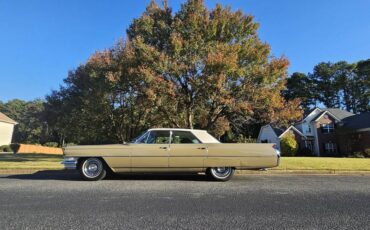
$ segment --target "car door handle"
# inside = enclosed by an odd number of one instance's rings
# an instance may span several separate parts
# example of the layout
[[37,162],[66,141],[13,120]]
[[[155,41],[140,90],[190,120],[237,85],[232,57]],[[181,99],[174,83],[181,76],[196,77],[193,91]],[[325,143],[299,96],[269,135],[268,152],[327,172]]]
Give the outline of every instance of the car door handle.
[[204,150],[208,148],[205,147],[200,147],[197,149]]
[[158,147],[161,149],[168,149],[168,147]]

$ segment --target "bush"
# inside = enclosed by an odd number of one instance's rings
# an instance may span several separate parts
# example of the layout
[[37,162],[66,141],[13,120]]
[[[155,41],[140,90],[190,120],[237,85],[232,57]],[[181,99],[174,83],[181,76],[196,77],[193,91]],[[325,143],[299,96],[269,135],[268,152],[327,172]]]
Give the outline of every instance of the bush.
[[0,152],[11,152],[12,151],[9,145],[4,145],[0,146]]
[[368,149],[365,149],[364,153],[365,157],[370,158],[370,148],[366,148]]
[[366,153],[366,149],[364,152],[354,152],[346,154],[344,154],[345,157],[356,158],[370,158],[370,153],[369,155],[367,151]]
[[239,135],[237,139],[236,140],[237,143],[257,143],[257,139],[249,137],[243,136],[244,135]]
[[295,156],[297,152],[298,148],[298,145],[293,134],[288,134],[282,138],[280,144],[281,142],[281,151],[283,156]]
[[245,135],[240,134],[237,136],[232,132],[231,131],[227,131],[222,137],[221,135],[221,141],[224,143],[257,143],[257,139],[249,137],[243,136]]
[[11,145],[10,143],[10,148],[11,148],[14,154],[15,154],[19,151],[20,145],[21,144],[16,143],[12,143]]
[[50,147],[58,147],[58,143],[56,142],[47,142],[43,144],[43,146]]
[[313,153],[311,149],[305,147],[305,148],[302,149],[297,152],[297,156],[313,156]]

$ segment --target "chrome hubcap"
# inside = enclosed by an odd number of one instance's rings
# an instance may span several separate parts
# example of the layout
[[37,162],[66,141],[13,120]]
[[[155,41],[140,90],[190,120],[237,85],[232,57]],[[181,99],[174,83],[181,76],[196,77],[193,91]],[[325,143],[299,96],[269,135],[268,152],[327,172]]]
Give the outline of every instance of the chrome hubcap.
[[215,167],[217,168],[212,168],[211,171],[213,175],[219,178],[225,178],[229,176],[232,172],[232,169],[229,167]]
[[95,158],[89,158],[84,162],[82,167],[84,175],[89,178],[94,178],[100,175],[103,169],[103,167],[102,163],[99,159]]

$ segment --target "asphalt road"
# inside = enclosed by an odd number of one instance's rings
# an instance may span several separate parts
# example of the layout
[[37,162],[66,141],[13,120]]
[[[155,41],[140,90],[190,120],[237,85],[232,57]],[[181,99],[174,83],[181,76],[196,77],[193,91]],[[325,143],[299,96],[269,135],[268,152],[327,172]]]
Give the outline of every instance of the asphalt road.
[[370,229],[370,176],[341,176],[265,175],[237,175],[231,182],[208,182],[203,176],[187,175],[169,176],[147,175],[123,176],[114,179],[95,182],[80,181],[76,174],[43,172],[30,175],[0,175],[0,229],[168,229],[359,229]]

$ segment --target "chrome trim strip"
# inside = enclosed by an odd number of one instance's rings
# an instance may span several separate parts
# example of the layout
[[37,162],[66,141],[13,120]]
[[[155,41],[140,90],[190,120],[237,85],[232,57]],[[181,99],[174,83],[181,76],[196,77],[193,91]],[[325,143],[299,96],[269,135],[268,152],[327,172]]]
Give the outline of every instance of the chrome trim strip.
[[78,160],[77,158],[73,158],[73,159],[64,160],[60,163],[64,165],[64,169],[71,170],[77,169],[77,164]]

